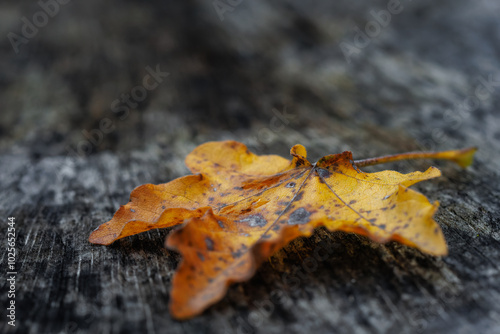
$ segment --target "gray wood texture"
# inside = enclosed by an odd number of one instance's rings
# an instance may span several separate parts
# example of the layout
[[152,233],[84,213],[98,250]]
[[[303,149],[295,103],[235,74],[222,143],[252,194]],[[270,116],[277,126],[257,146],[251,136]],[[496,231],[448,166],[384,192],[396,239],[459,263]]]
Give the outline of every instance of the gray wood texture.
[[[0,333],[500,333],[500,157],[500,7],[497,1],[371,1],[233,1],[231,7],[213,7],[225,1],[117,1],[53,2],[45,23],[39,2],[13,2],[0,4],[0,110],[0,278]],[[350,149],[357,159],[414,150],[480,147],[473,166],[465,170],[446,162],[416,161],[366,168],[365,172],[388,168],[406,172],[438,165],[444,176],[413,187],[441,205],[435,217],[443,230],[449,247],[448,257],[433,257],[397,243],[378,244],[353,234],[319,230],[310,238],[297,240],[270,258],[249,282],[233,285],[224,299],[199,316],[179,323],[168,314],[170,281],[181,256],[163,247],[168,230],[156,230],[120,240],[109,247],[88,244],[88,234],[127,202],[132,189],[144,183],[163,183],[188,173],[182,159],[197,145],[207,141],[228,139],[244,142],[253,152],[286,155],[293,144],[302,143],[313,158]],[[16,327],[8,326],[7,241],[7,218],[16,217]],[[23,27],[23,17],[39,25],[35,32]],[[26,39],[12,41],[12,32]]]

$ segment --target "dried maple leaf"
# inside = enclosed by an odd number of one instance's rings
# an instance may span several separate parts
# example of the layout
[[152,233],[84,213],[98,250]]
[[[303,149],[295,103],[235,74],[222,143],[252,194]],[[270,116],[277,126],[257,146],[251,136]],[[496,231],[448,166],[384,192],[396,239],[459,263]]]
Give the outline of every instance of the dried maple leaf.
[[167,246],[180,252],[183,259],[173,279],[170,307],[172,315],[179,319],[192,317],[222,298],[231,283],[245,281],[254,274],[259,264],[289,242],[300,236],[309,236],[316,227],[323,226],[332,231],[339,230],[358,233],[378,242],[397,241],[433,255],[446,255],[447,247],[441,229],[432,217],[438,206],[437,202],[431,204],[425,196],[406,187],[421,181],[440,176],[440,171],[432,166],[424,172],[404,174],[393,171],[370,173],[362,172],[359,167],[397,160],[427,157],[452,160],[464,167],[471,163],[475,148],[456,151],[421,153],[410,153],[357,161],[353,161],[351,152],[329,155],[312,164],[306,158],[306,149],[301,145],[296,145],[291,149],[292,161],[274,155],[258,156],[248,151],[245,145],[232,141],[206,143],[199,146],[186,157],[186,164],[195,175],[182,177],[165,184],[140,186],[132,192],[130,202],[119,209],[111,220],[92,232],[89,242],[107,245],[118,239],[152,229],[184,224],[167,237]]

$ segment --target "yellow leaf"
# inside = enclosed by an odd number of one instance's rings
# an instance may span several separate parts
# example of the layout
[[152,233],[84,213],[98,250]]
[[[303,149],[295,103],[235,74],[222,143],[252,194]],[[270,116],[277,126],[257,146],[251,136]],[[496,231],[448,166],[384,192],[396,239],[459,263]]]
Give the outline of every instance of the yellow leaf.
[[394,240],[433,255],[447,255],[447,247],[441,229],[432,218],[438,206],[437,202],[431,204],[426,197],[408,187],[418,182],[440,176],[440,171],[432,166],[427,171],[404,174],[393,171],[365,173],[358,167],[390,161],[419,158],[438,158],[452,160],[463,166],[470,164],[475,149],[457,151],[412,153],[357,161],[353,161],[351,151],[325,156],[315,163],[308,162],[305,148],[299,144],[291,149],[292,161],[274,155],[258,156],[248,151],[243,144],[232,141],[211,142],[198,146],[186,159],[186,164],[195,175],[186,176],[161,185],[146,185],[139,187],[132,192],[130,203],[120,208],[111,221],[100,226],[89,238],[92,243],[108,244],[120,238],[155,228],[174,226],[185,223],[167,237],[167,246],[180,252],[183,259],[173,280],[170,311],[178,320],[192,317],[223,297],[231,282],[245,281],[251,277],[260,263],[289,242],[300,236],[309,236],[318,226],[324,226],[331,231],[339,230],[364,235],[377,242]]

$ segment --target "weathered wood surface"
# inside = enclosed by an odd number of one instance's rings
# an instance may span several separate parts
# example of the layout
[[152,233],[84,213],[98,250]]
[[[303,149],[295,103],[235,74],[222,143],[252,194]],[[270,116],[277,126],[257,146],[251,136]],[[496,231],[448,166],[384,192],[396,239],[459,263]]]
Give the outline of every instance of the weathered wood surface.
[[[500,48],[500,10],[496,1],[401,1],[401,11],[368,40],[354,42],[356,31],[375,19],[369,12],[387,9],[389,1],[333,1],[242,2],[220,20],[211,0],[168,2],[68,2],[15,53],[7,37],[0,42],[0,97],[2,107],[0,122],[0,198],[1,278],[7,271],[7,217],[16,216],[17,245],[16,328],[6,325],[7,283],[1,279],[1,333],[399,333],[500,333],[500,191],[498,173],[500,165]],[[127,202],[131,190],[142,183],[162,183],[187,173],[182,161],[192,148],[207,140],[235,139],[246,143],[254,152],[287,155],[292,144],[303,143],[314,157],[351,149],[358,158],[425,148],[448,149],[475,145],[480,148],[474,166],[464,171],[448,163],[423,161],[383,166],[404,171],[425,169],[431,163],[440,167],[444,176],[414,187],[442,204],[435,218],[444,230],[450,255],[439,259],[393,242],[382,246],[352,234],[318,231],[312,238],[297,240],[266,262],[250,282],[233,286],[225,299],[190,321],[176,322],[168,315],[169,286],[180,256],[163,248],[166,230],[150,232],[121,240],[107,248],[87,243],[88,234]],[[0,5],[0,35],[21,34],[23,15],[31,19],[41,8],[38,3]],[[113,110],[113,101],[123,94],[138,94],[148,67],[171,73],[129,112]],[[348,64],[339,46],[344,41],[358,48]],[[92,134],[95,145],[82,134],[83,129]]]

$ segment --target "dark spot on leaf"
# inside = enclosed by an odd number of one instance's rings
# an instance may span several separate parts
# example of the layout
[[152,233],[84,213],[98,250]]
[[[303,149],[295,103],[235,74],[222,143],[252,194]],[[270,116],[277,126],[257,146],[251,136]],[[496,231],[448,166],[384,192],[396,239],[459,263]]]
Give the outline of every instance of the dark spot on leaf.
[[266,234],[262,236],[262,239],[267,239],[271,238],[271,234]]
[[290,188],[294,188],[296,185],[296,183],[294,182],[290,182],[284,187]]
[[167,208],[164,206],[162,206],[162,209],[165,210]]
[[214,242],[211,238],[207,237],[205,239],[206,246],[209,251],[213,251],[214,249]]
[[351,200],[349,203],[349,205],[355,204],[357,201],[355,200]]
[[299,158],[296,160],[296,162],[295,166],[298,167],[299,167],[305,164],[304,160]]
[[276,231],[280,229],[279,225],[274,225],[276,226],[272,227],[272,230]]
[[295,200],[297,201],[301,200],[303,196],[304,192],[305,191],[301,191],[296,195]]
[[237,250],[237,251],[231,253],[231,256],[235,259],[239,258],[239,256],[240,258],[242,254],[241,250]]
[[370,223],[374,223],[378,220],[375,218],[368,220]]
[[267,224],[267,220],[260,214],[254,214],[256,215],[251,215],[242,219],[236,222],[246,222],[248,223],[250,227],[261,227],[266,225]]
[[389,209],[391,210],[395,208],[396,206],[396,204],[393,204]]
[[135,210],[134,209],[130,209],[131,212],[135,213]]
[[218,220],[217,222],[220,228],[222,229],[226,228],[225,227],[222,221]]
[[297,179],[301,178],[303,175],[303,173],[300,173],[298,174],[293,178]]
[[310,214],[307,210],[303,208],[299,208],[290,214],[290,219],[289,217],[288,224],[291,225],[304,224],[308,222],[309,220]]
[[328,178],[330,177],[332,173],[329,170],[321,168],[320,168],[316,169],[316,170],[318,174],[321,178]]
[[385,230],[386,226],[385,224],[382,224],[378,226],[379,228]]
[[237,265],[235,266],[237,267],[241,267],[245,265],[246,265],[247,261],[239,261]]

